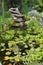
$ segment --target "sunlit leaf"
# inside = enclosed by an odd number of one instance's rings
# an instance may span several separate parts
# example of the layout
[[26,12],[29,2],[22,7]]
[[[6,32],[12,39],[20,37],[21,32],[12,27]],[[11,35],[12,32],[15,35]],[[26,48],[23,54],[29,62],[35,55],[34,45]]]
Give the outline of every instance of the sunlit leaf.
[[11,52],[7,52],[4,54],[9,55],[11,54]]

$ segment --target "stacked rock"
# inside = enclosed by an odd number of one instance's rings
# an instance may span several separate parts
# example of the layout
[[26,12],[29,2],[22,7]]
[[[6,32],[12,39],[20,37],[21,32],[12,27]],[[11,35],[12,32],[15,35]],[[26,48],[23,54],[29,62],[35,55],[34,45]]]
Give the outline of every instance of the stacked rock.
[[10,8],[9,10],[11,13],[12,18],[13,17],[15,23],[19,23],[19,27],[20,25],[22,27],[23,26],[25,22],[24,18],[24,14],[23,16],[19,11],[18,8]]

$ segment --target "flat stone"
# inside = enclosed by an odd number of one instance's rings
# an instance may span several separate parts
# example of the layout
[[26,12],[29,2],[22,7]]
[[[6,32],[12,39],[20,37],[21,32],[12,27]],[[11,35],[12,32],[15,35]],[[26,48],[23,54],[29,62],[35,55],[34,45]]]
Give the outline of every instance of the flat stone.
[[15,14],[16,13],[17,14],[21,14],[18,9],[19,8],[10,8],[9,10],[10,12]]
[[21,14],[12,14],[12,16],[14,16],[18,18],[21,18],[25,16]]
[[13,21],[17,22],[23,22],[25,21],[21,18],[18,18]]

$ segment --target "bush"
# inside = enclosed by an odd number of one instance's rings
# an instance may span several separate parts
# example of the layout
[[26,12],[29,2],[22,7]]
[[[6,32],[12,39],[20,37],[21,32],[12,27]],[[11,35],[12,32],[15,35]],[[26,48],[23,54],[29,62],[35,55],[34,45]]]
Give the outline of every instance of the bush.
[[[40,26],[37,20],[31,20],[27,26],[23,28],[15,29],[11,30],[13,29],[10,29],[1,33],[0,38],[0,43],[1,41],[0,45],[1,43],[0,48],[1,52],[0,50],[1,54],[3,52],[5,52],[4,55],[3,63],[4,61],[6,64],[6,59],[8,61],[9,59],[9,62],[14,63],[17,65],[17,63],[20,64],[25,65],[23,64],[29,65],[27,64],[31,63],[35,61],[36,61],[40,62],[38,61],[43,62],[43,31]],[[6,56],[7,56],[7,57],[6,58]]]

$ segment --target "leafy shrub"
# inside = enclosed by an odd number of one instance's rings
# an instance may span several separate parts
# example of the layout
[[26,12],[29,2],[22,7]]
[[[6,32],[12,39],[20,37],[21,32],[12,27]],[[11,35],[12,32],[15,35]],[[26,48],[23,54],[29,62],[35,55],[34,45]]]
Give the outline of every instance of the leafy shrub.
[[[12,31],[12,29],[2,32],[0,36],[0,41],[2,42],[0,47],[1,53],[4,52],[6,53],[4,53],[4,57],[3,61],[7,62],[4,60],[7,60],[8,62],[8,59],[11,63],[15,63],[17,65],[17,62],[23,65],[26,63],[26,65],[29,65],[27,64],[31,63],[35,61],[39,61],[42,62],[43,60],[43,30],[40,26],[37,20],[31,20],[28,25],[24,28],[14,29]],[[6,58],[7,55],[7,59]]]

